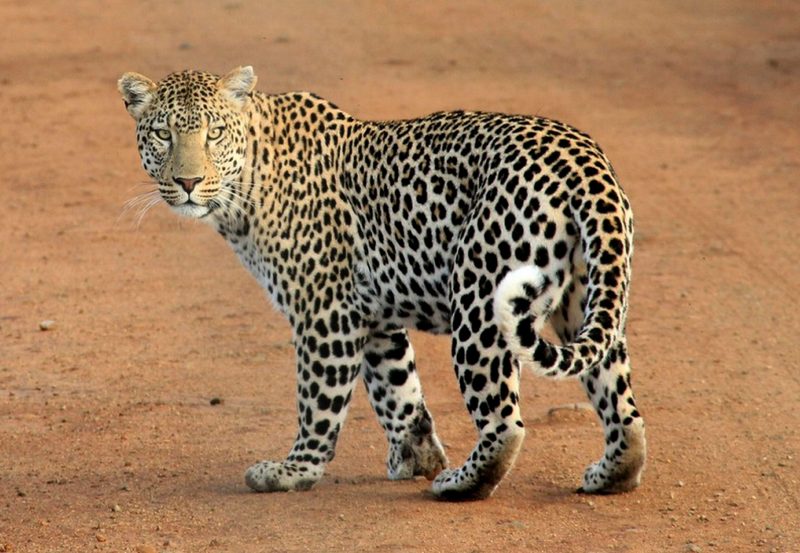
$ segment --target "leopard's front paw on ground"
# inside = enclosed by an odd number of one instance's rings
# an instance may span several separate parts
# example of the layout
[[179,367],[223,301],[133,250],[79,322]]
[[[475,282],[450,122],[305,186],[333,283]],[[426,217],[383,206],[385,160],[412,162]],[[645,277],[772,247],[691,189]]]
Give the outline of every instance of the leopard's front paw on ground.
[[285,462],[261,461],[248,468],[245,474],[245,481],[248,487],[257,492],[302,491],[308,490],[319,481],[322,475],[322,470],[316,470],[312,467]]

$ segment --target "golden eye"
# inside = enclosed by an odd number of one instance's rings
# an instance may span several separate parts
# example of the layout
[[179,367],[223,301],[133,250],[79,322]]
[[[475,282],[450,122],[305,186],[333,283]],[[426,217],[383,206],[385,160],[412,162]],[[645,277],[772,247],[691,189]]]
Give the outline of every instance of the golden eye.
[[153,134],[159,139],[163,141],[167,142],[171,141],[171,132],[167,129],[153,129]]
[[225,128],[224,126],[220,126],[209,129],[207,136],[207,139],[212,141],[217,140],[221,137]]

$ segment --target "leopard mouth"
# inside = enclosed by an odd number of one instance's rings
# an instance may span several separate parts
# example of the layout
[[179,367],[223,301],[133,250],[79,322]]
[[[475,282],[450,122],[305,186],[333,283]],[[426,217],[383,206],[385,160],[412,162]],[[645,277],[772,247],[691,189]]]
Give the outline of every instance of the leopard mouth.
[[180,215],[188,218],[201,219],[209,215],[213,209],[211,205],[201,205],[190,199],[187,199],[186,201],[180,204],[172,204],[171,206],[174,211]]

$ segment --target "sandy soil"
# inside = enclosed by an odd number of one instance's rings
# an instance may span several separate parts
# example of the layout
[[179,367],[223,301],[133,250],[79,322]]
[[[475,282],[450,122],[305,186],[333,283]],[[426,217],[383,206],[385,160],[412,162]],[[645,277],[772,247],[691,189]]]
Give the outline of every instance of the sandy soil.
[[[0,552],[80,551],[196,552],[328,551],[789,552],[800,551],[800,393],[798,325],[800,210],[800,5],[789,2],[528,2],[279,2],[232,0],[202,7],[188,2],[7,1],[0,4],[3,38],[0,47],[0,155],[2,202],[0,264]],[[592,413],[561,411],[549,417],[550,407],[584,400],[575,382],[556,384],[525,375],[522,397],[529,433],[516,467],[491,500],[466,504],[440,503],[429,497],[427,481],[386,482],[383,436],[360,388],[326,478],[312,492],[258,496],[244,487],[243,470],[256,459],[283,457],[294,436],[293,361],[288,327],[211,228],[176,219],[164,206],[155,207],[137,226],[136,213],[121,214],[123,202],[148,188],[134,148],[133,125],[116,93],[115,80],[130,69],[158,78],[176,69],[201,68],[220,73],[240,64],[254,64],[263,90],[311,89],[364,118],[400,118],[454,107],[542,114],[573,123],[603,144],[633,201],[638,227],[630,332],[639,404],[648,423],[650,457],[642,488],[633,493],[602,498],[574,495],[583,467],[602,453],[602,435]],[[476,438],[450,370],[447,338],[414,335],[426,393],[452,460],[461,462]],[[39,330],[43,320],[56,321],[50,331]]]

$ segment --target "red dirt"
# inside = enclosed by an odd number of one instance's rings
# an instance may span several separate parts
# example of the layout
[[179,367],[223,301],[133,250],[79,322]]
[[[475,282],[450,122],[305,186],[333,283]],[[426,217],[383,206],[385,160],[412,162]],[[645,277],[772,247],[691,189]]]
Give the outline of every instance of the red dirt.
[[[0,160],[3,168],[0,276],[0,551],[385,551],[708,552],[800,550],[800,392],[798,326],[800,79],[800,4],[785,2],[526,2],[334,3],[237,0],[206,7],[187,2],[52,2],[47,5],[13,0],[0,5],[5,39],[0,50]],[[522,399],[529,433],[516,467],[491,500],[460,505],[433,501],[426,481],[387,482],[384,469],[385,441],[360,388],[327,475],[311,493],[251,494],[243,484],[243,469],[259,458],[281,458],[295,432],[293,360],[288,327],[211,228],[179,220],[160,204],[137,227],[135,213],[119,217],[124,201],[144,190],[130,121],[114,88],[119,74],[132,69],[156,78],[189,66],[221,73],[241,64],[255,65],[262,90],[312,89],[362,118],[400,118],[451,108],[537,113],[564,120],[592,134],[608,152],[634,205],[638,226],[630,332],[638,401],[648,424],[649,462],[641,489],[625,495],[593,497],[573,494],[584,466],[602,453],[602,434],[591,413],[562,411],[549,418],[549,407],[585,399],[575,382],[557,384],[525,375]],[[447,338],[414,335],[425,391],[452,461],[461,462],[476,439],[450,367]],[[56,322],[48,332],[38,328],[46,318]]]

